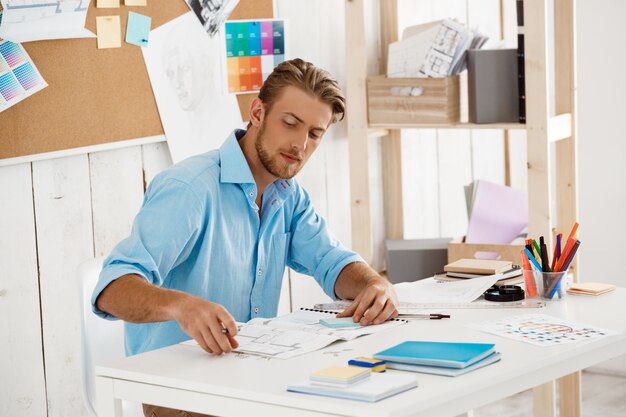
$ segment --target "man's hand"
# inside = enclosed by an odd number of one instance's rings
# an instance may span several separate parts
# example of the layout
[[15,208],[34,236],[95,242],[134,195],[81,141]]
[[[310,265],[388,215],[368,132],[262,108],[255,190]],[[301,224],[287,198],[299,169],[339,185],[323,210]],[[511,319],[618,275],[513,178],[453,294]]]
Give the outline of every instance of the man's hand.
[[337,315],[337,317],[347,317],[352,316],[354,322],[359,322],[363,325],[374,324],[380,324],[398,315],[398,301],[397,296],[393,287],[389,281],[380,276],[376,276],[369,279],[367,283],[354,300],[344,311]]
[[[178,302],[175,309],[173,310],[172,315],[179,324],[184,332],[193,338],[206,351],[218,355],[229,352],[238,347],[238,343],[234,338],[238,331],[235,321],[225,308],[221,305],[209,302],[198,297],[187,295]],[[227,333],[223,332],[227,329]]]

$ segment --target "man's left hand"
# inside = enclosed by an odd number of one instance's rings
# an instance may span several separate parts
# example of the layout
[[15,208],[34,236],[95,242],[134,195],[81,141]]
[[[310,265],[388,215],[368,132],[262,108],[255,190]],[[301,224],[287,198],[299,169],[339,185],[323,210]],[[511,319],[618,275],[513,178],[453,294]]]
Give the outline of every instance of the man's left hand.
[[360,322],[361,325],[375,324],[379,324],[398,316],[398,300],[394,289],[390,282],[382,277],[378,276],[369,279],[366,285],[349,306],[343,311],[336,316],[339,317],[347,317],[352,316],[354,322]]

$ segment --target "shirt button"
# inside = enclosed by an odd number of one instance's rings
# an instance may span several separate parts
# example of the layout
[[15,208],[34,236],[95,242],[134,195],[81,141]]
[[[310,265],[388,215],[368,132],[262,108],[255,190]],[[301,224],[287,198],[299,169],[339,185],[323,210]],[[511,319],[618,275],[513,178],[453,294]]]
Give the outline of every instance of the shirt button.
[[258,276],[261,276],[262,275],[262,271],[260,268],[258,271]]
[[257,307],[254,308],[254,313],[257,314],[259,313],[259,308]]
[[250,192],[249,194],[251,197],[254,196],[254,192]]

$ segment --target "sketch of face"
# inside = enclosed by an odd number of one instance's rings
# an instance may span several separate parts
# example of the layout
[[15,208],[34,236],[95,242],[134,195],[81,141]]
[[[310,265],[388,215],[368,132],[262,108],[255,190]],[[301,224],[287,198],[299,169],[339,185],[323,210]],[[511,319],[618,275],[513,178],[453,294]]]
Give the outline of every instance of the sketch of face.
[[180,45],[173,45],[164,52],[164,67],[167,78],[174,90],[176,96],[181,108],[186,111],[191,111],[197,108],[203,98],[205,90],[202,80],[206,74],[202,74],[202,66],[200,61],[201,57],[195,56],[187,49]]

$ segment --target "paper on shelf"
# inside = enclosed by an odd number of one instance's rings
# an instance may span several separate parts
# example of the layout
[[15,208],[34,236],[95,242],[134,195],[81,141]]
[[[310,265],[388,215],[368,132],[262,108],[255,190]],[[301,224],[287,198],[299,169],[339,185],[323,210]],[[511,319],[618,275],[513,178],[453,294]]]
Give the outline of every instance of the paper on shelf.
[[474,195],[465,243],[482,243],[495,244],[502,243],[507,244],[513,241],[524,229],[528,224],[528,200],[525,192],[509,187],[481,180],[473,187]]

